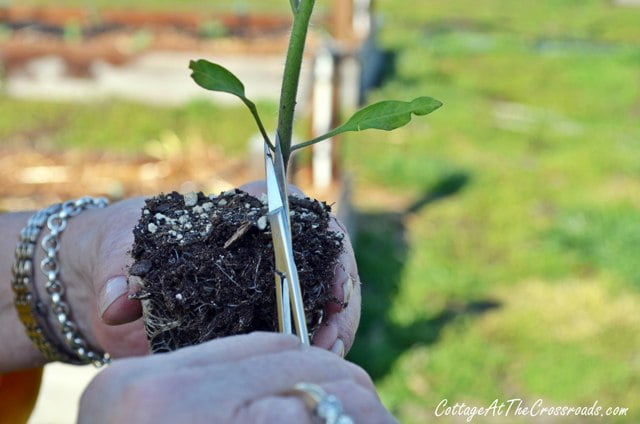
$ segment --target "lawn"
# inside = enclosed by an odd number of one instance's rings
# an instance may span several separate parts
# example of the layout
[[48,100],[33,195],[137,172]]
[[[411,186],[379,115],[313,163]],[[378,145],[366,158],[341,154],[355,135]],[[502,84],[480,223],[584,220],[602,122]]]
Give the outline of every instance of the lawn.
[[[105,149],[112,152],[136,154],[141,152],[147,144],[168,130],[174,132],[181,139],[188,138],[189,134],[196,132],[207,141],[223,148],[228,155],[239,156],[246,152],[246,143],[256,131],[241,118],[251,119],[251,115],[241,107],[220,107],[204,101],[195,101],[177,108],[154,107],[116,100],[85,104],[16,100],[0,95],[0,138],[3,144],[18,144],[26,141],[37,142],[39,147],[49,149],[72,147],[82,149]],[[265,124],[275,125],[277,106],[263,102],[260,106],[263,112]]]
[[[365,367],[374,377],[384,402],[405,424],[430,422],[441,399],[486,407],[494,400],[523,399],[529,406],[538,399],[555,406],[622,406],[630,409],[626,417],[608,418],[601,422],[640,423],[640,314],[640,94],[640,9],[614,7],[607,1],[546,0],[515,2],[505,0],[421,2],[377,1],[384,24],[380,39],[389,56],[387,74],[380,87],[370,94],[369,102],[386,98],[407,99],[423,93],[444,101],[443,109],[394,133],[374,132],[344,138],[345,167],[354,175],[359,219],[356,247],[363,285],[364,307],[360,334],[349,358]],[[181,134],[196,126],[234,155],[240,155],[251,132],[245,125],[246,113],[194,103],[178,109],[157,109],[118,102],[86,106],[16,101],[0,97],[0,140],[20,140],[19,136],[50,128],[48,140],[56,146],[98,147],[133,152],[168,127]],[[225,2],[229,5],[247,7],[251,2]],[[456,422],[460,419],[442,417],[435,422]],[[488,418],[486,422],[514,422]]]
[[637,250],[640,243],[640,38],[637,25],[640,9],[619,9],[598,1],[482,2],[455,0],[411,7],[406,3],[385,0],[379,3],[386,20],[382,40],[393,56],[393,72],[371,100],[388,97],[407,98],[418,92],[433,95],[446,103],[443,109],[395,134],[371,133],[363,150],[355,136],[346,143],[349,168],[355,171],[359,187],[372,185],[407,194],[406,205],[367,204],[357,242],[364,286],[365,311],[358,342],[350,357],[374,374],[386,402],[405,423],[427,423],[440,399],[486,407],[495,399],[521,398],[530,404],[541,397],[547,405],[622,405],[630,408],[629,415],[618,422],[639,421],[640,373],[637,352],[640,330],[640,272]]

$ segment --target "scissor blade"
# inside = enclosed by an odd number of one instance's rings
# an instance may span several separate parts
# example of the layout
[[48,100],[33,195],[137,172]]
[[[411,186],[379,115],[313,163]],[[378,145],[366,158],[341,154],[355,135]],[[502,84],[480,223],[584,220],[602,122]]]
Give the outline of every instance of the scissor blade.
[[265,142],[265,173],[267,188],[267,196],[269,212],[271,212],[284,207],[280,186],[279,188],[279,180],[277,176],[273,158],[273,154]]
[[[271,225],[272,235],[276,261],[276,285],[281,284],[281,279],[280,275],[283,273],[289,290],[291,305],[293,309],[293,319],[295,326],[297,335],[303,344],[310,345],[304,307],[299,279],[293,255],[290,231],[287,220],[288,216],[283,207],[277,210],[269,213],[269,220]],[[278,311],[286,312],[286,308],[283,304],[285,300],[284,292],[280,299],[282,303],[278,304]]]
[[276,299],[278,323],[278,328],[279,332],[287,335],[293,334],[291,319],[291,314],[290,291],[288,281],[285,275],[276,271],[275,275],[276,285]]
[[293,310],[293,319],[298,337],[304,345],[310,344],[300,284],[293,253],[291,229],[285,169],[279,137],[276,135],[275,153],[265,145],[265,169],[266,173],[268,205],[269,213],[268,217],[271,225],[273,245],[275,256],[276,274],[275,278],[276,288],[276,296],[280,331],[291,331],[291,315],[290,306]]
[[284,167],[284,163],[282,155],[281,143],[278,135],[276,133],[275,157],[273,157],[273,162],[274,170],[279,189],[280,195],[286,214],[285,214],[288,226],[290,226],[289,213],[288,191],[287,188],[286,171]]

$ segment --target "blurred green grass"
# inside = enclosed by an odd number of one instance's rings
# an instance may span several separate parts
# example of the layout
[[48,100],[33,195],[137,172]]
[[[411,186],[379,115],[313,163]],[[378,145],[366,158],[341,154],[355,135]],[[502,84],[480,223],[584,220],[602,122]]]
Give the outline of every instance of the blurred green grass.
[[[118,100],[112,100],[93,103],[77,103],[19,100],[0,95],[0,139],[2,143],[16,145],[28,141],[42,148],[54,149],[58,148],[101,149],[126,154],[134,154],[142,151],[146,143],[157,138],[168,129],[175,133],[179,138],[184,139],[194,132],[202,136],[204,141],[220,146],[230,156],[239,156],[246,153],[247,141],[257,132],[244,121],[252,116],[243,108],[217,106],[207,101],[197,100],[176,108],[156,107]],[[269,102],[258,102],[266,125],[275,125],[277,107]]]
[[462,173],[470,179],[458,192],[408,214],[365,213],[356,245],[362,272],[365,307],[358,341],[350,357],[375,375],[384,400],[404,423],[429,422],[440,399],[485,406],[495,399],[523,398],[530,403],[540,398],[553,405],[607,404],[630,407],[627,418],[610,418],[605,422],[637,422],[640,418],[640,365],[637,351],[640,329],[638,319],[640,272],[636,255],[640,240],[640,58],[640,9],[615,8],[605,1],[473,2],[461,0],[415,4],[380,0],[386,23],[381,37],[393,60],[389,78],[370,100],[411,97],[416,93],[432,95],[446,103],[444,109],[393,134],[370,133],[365,150],[355,135],[346,141],[348,167],[356,172],[359,185],[375,184],[419,198],[451,174]]
[[[539,398],[552,405],[619,405],[631,408],[627,417],[609,418],[606,422],[640,422],[640,373],[640,260],[640,28],[640,9],[614,7],[606,0],[483,1],[409,2],[381,0],[377,3],[384,23],[380,39],[388,54],[387,77],[368,100],[412,98],[419,94],[435,96],[446,104],[441,110],[394,133],[374,132],[344,138],[344,160],[360,189],[376,188],[415,206],[362,202],[356,248],[363,282],[364,304],[362,325],[350,359],[364,366],[374,377],[387,406],[405,423],[429,422],[440,399],[486,407],[494,399],[522,398],[530,404]],[[62,105],[0,99],[0,140],[19,140],[18,135],[46,130],[55,145],[110,148],[133,152],[167,127],[180,132],[196,126],[234,155],[241,154],[252,129],[246,125],[246,112],[194,103],[178,109],[158,109],[118,102],[95,105]]]

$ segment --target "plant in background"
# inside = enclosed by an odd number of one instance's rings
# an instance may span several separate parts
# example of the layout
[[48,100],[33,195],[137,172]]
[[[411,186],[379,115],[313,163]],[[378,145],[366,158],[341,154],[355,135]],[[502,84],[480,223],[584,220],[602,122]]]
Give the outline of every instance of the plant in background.
[[[268,210],[266,202],[239,190],[232,190],[216,196],[197,193],[159,195],[147,201],[139,222],[134,230],[133,263],[129,271],[131,283],[143,288],[135,296],[142,301],[144,321],[152,352],[168,351],[220,337],[257,331],[276,331],[278,327],[273,276],[275,269],[272,240],[267,218]],[[292,130],[302,61],[314,0],[291,1],[293,24],[283,77],[276,141],[270,139],[254,102],[246,97],[244,84],[225,67],[201,59],[190,63],[193,78],[203,89],[235,95],[248,107],[265,142],[273,152],[281,152],[285,170],[292,152],[346,132],[370,129],[393,130],[410,122],[413,115],[425,115],[441,107],[441,102],[429,97],[420,97],[408,102],[398,101],[383,101],[369,106],[357,112],[343,124],[324,135],[292,146]],[[290,196],[292,240],[295,246],[305,246],[294,250],[294,260],[297,265],[309,333],[312,337],[323,322],[325,306],[330,302],[342,303],[332,297],[330,287],[342,248],[342,235],[329,229],[330,207],[318,201]]]

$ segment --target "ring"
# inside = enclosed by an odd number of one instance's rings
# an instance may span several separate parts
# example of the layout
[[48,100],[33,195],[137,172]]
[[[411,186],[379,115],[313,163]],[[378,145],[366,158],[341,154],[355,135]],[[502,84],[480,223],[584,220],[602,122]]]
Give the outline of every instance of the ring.
[[305,403],[308,408],[313,412],[318,422],[325,424],[354,424],[353,418],[344,413],[342,404],[339,399],[335,396],[327,394],[319,385],[308,383],[297,383],[289,393],[299,396]]

